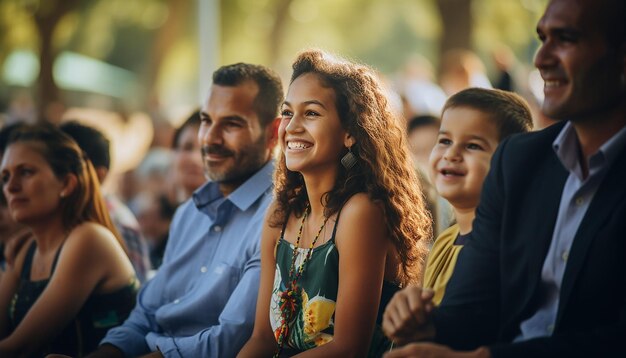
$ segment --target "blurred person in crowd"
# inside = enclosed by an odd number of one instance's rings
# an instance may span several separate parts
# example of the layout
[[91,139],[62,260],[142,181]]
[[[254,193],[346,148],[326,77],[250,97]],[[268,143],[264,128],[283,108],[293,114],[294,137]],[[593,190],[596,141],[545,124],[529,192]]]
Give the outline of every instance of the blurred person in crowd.
[[139,192],[139,185],[137,181],[135,173],[135,169],[131,169],[125,171],[119,175],[118,180],[116,184],[115,192],[119,199],[124,203],[129,204],[137,193]]
[[37,109],[31,95],[26,91],[19,91],[14,94],[10,100],[8,109],[7,110],[7,125],[20,122],[29,123],[33,123],[36,121],[37,113]]
[[429,161],[430,154],[436,143],[439,132],[440,121],[439,118],[431,115],[420,115],[410,119],[407,126],[407,133],[409,149],[425,196],[427,207],[431,215],[433,222],[433,232],[437,235],[442,231],[450,226],[454,220],[449,203],[439,195],[430,180],[428,175]]
[[206,181],[203,166],[198,135],[200,124],[200,111],[195,111],[186,120],[174,133],[173,144],[174,153],[173,166],[173,172],[174,198],[176,203],[181,203],[187,200],[193,193],[198,188]]
[[282,151],[275,175],[275,201],[268,211],[262,238],[262,270],[254,333],[237,357],[289,356],[304,352],[310,356],[349,357],[379,356],[391,346],[380,330],[380,318],[387,301],[399,287],[419,280],[430,237],[430,219],[423,202],[418,180],[412,167],[405,138],[404,120],[392,110],[380,81],[369,67],[349,62],[318,50],[307,50],[295,59],[289,91],[283,104],[279,138]]
[[495,67],[497,72],[497,76],[494,82],[494,88],[509,91],[516,91],[518,88],[518,81],[514,73],[516,64],[516,60],[515,56],[510,48],[504,45],[499,45],[494,48],[491,53]]
[[202,109],[199,136],[205,168],[209,181],[194,193],[191,198],[178,208],[173,220],[162,264],[154,277],[144,285],[138,296],[138,301],[129,319],[121,326],[110,330],[97,351],[89,357],[133,357],[148,354],[153,357],[233,357],[249,337],[252,331],[260,271],[260,235],[264,216],[271,199],[273,162],[271,155],[277,139],[278,109],[283,97],[281,80],[274,72],[263,66],[239,63],[219,68],[213,75],[213,81],[208,98]]
[[[137,220],[133,214],[115,195],[108,193],[104,195],[104,200],[107,207],[113,223],[125,242],[128,254],[140,282],[144,283],[146,279],[146,275],[151,268],[148,249],[146,241],[141,232]],[[74,139],[79,146],[86,154],[91,161],[96,171],[100,185],[104,182],[109,172],[111,162],[110,151],[110,141],[103,133],[94,128],[80,123],[76,121],[69,121],[61,124],[60,129]]]
[[[515,92],[527,100],[530,107],[533,119],[533,130],[539,130],[558,122],[549,118],[541,111],[540,104],[543,99],[543,81],[538,72],[534,73],[526,69],[516,58],[512,50],[507,45],[496,45],[492,51],[493,60],[497,73],[494,83],[494,88]],[[536,89],[532,89],[531,78],[534,78]]]
[[152,147],[141,161],[138,167],[133,170],[128,179],[132,181],[131,185],[133,190],[130,194],[129,205],[133,211],[132,202],[135,196],[142,191],[149,191],[166,195],[171,194],[172,182],[171,178],[174,161],[174,152],[171,148],[159,147]]
[[170,202],[164,194],[147,191],[142,191],[134,198],[134,206],[141,231],[147,242],[149,247],[151,265],[153,270],[157,270],[161,265],[167,242],[171,222],[176,210],[176,205]]
[[133,268],[124,250],[124,245],[111,221],[100,193],[99,184],[92,164],[72,139],[51,125],[20,127],[12,133],[5,150],[0,168],[4,194],[13,220],[29,228],[35,240],[21,248],[13,265],[8,265],[0,286],[0,357],[40,356],[54,351],[79,357],[95,347],[109,328],[122,323],[133,307],[138,284]]
[[551,0],[536,27],[542,45],[536,53],[535,64],[544,80],[544,100],[541,111],[560,122],[540,131],[512,136],[500,144],[493,157],[490,171],[486,178],[471,235],[460,254],[441,306],[433,307],[432,294],[413,286],[394,297],[385,314],[385,331],[399,343],[428,339],[440,344],[414,343],[387,355],[393,357],[626,357],[626,273],[626,185],[626,15],[626,2],[610,0]]
[[413,117],[408,121],[407,130],[408,144],[411,156],[415,167],[425,172],[427,172],[429,157],[432,150],[436,143],[439,131],[440,121],[437,117],[430,115],[421,115]]
[[165,119],[160,113],[156,112],[152,112],[151,115],[153,127],[154,131],[151,146],[153,148],[170,148],[172,144],[172,139],[175,132],[175,129],[169,120]]
[[478,56],[474,52],[464,49],[452,49],[443,54],[440,66],[440,71],[439,82],[446,95],[450,96],[466,88],[472,87],[489,88],[493,88],[486,74],[485,66]]
[[406,61],[398,85],[399,91],[405,101],[404,114],[405,118],[408,119],[418,116],[425,115],[439,115],[446,99],[446,95],[442,89],[434,82],[434,73],[432,64],[423,55],[412,55]]

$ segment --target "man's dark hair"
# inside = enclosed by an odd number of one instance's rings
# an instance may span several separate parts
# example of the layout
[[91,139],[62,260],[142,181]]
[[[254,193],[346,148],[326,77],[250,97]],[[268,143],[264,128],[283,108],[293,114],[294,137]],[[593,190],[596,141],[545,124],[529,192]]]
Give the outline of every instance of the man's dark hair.
[[106,169],[110,169],[110,141],[103,133],[92,127],[80,123],[76,121],[63,122],[59,127],[62,131],[71,137],[85,153],[95,167],[105,167]]
[[222,66],[213,73],[213,84],[221,86],[236,86],[247,81],[253,81],[259,86],[259,91],[255,99],[254,104],[255,109],[263,126],[268,125],[278,114],[280,106],[284,98],[281,79],[274,71],[264,66],[244,63],[238,63],[230,65]]
[[442,116],[445,111],[451,108],[466,107],[478,110],[487,114],[492,121],[496,124],[499,132],[499,141],[512,134],[531,131],[532,125],[532,117],[530,109],[526,101],[520,96],[515,93],[496,89],[474,88],[468,88],[453,95],[447,100],[442,110]]
[[[598,25],[603,26],[608,40],[609,44],[618,50],[622,46],[626,45],[626,1],[622,0],[606,0],[604,1],[598,1],[596,5],[602,7],[599,14]],[[590,0],[594,2],[598,0]]]

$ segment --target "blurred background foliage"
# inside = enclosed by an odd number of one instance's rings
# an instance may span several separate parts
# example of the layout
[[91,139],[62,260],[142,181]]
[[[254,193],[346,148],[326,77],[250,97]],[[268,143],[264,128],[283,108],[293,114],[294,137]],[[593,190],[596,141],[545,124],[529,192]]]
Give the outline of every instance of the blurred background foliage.
[[401,76],[406,61],[417,53],[429,60],[436,71],[443,51],[452,48],[467,48],[479,54],[490,74],[495,70],[491,54],[497,46],[506,45],[523,65],[530,67],[536,47],[535,25],[547,1],[541,0],[81,0],[0,0],[0,112],[8,113],[24,111],[30,104],[34,113],[43,113],[53,121],[69,107],[91,107],[126,114],[139,111],[174,122],[200,103],[199,67],[212,65],[199,55],[199,22],[205,18],[200,12],[200,1],[212,2],[220,15],[204,28],[219,34],[219,41],[210,49],[217,60],[213,66],[242,61],[265,64],[274,68],[287,80],[290,73],[290,63],[298,51],[311,46],[320,47],[371,65],[390,77]]

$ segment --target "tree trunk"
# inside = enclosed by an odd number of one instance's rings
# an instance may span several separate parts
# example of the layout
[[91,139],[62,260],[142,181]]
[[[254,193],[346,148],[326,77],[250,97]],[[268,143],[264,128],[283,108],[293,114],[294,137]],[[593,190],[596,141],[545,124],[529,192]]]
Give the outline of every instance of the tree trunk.
[[144,108],[150,108],[154,106],[155,100],[158,104],[158,91],[156,84],[162,63],[167,53],[172,47],[176,40],[180,38],[184,22],[189,14],[189,9],[191,4],[191,0],[168,0],[167,5],[169,10],[169,14],[165,22],[159,29],[155,38],[151,51],[151,55],[147,60],[147,65],[143,77],[142,85],[147,89],[147,95],[144,101]]
[[274,68],[278,68],[279,64],[278,62],[281,55],[280,49],[285,26],[285,21],[289,18],[288,11],[292,0],[278,0],[276,6],[275,19],[270,36],[269,44],[270,48],[269,56],[269,63],[271,63]]
[[471,50],[472,24],[472,12],[471,10],[472,0],[436,0],[441,17],[443,30],[440,46],[440,55],[451,49],[459,48]]
[[42,0],[34,13],[35,22],[40,40],[40,52],[39,56],[40,64],[40,70],[37,82],[37,94],[36,98],[38,110],[39,118],[55,121],[59,118],[48,118],[47,111],[53,106],[62,104],[62,99],[60,91],[54,79],[53,72],[53,68],[54,62],[58,54],[58,50],[54,48],[52,43],[54,30],[61,18],[79,5],[77,0]]

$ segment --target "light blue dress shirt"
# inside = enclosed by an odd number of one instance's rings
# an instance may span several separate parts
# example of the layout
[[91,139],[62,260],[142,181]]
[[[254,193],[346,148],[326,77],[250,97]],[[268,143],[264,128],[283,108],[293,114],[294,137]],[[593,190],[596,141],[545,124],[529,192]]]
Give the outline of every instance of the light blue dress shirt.
[[574,127],[568,122],[553,143],[554,151],[562,164],[570,173],[564,185],[557,218],[550,247],[543,265],[541,288],[545,296],[544,300],[536,313],[520,324],[521,333],[514,341],[520,341],[538,337],[551,336],[555,326],[560,297],[561,286],[571,247],[579,227],[596,192],[613,162],[626,143],[626,127],[623,128],[600,147],[598,151],[589,158],[588,165],[589,171],[588,176],[584,179],[579,160],[580,146]]
[[132,357],[159,349],[165,357],[234,357],[250,336],[253,328],[260,275],[260,239],[265,213],[272,198],[272,179],[273,163],[269,162],[225,199],[220,192],[217,183],[209,182],[196,191],[192,198],[179,207],[172,222],[169,238],[162,265],[154,277],[139,292],[136,305],[129,318],[120,326],[109,331],[101,343],[109,343],[121,349],[127,356]]

